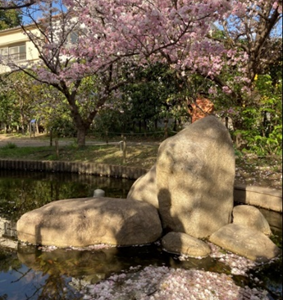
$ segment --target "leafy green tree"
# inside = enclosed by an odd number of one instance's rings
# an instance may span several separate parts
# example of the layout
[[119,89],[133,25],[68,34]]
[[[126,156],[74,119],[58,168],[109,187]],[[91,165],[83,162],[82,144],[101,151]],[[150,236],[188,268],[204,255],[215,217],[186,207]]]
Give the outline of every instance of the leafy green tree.
[[123,90],[124,103],[123,110],[131,123],[132,131],[137,124],[140,131],[157,130],[157,121],[167,121],[172,118],[180,120],[182,116],[187,114],[184,110],[184,105],[187,94],[187,87],[182,78],[178,77],[178,73],[165,64],[157,63],[144,68],[139,68],[135,71],[134,82],[126,86]]
[[19,10],[1,10],[0,8],[0,30],[6,29],[8,28],[12,28],[20,25],[22,20],[22,17]]
[[0,122],[5,125],[22,128],[22,132],[26,132],[30,121],[35,118],[38,122],[38,125],[42,125],[47,129],[51,128],[54,124],[52,123],[59,119],[68,118],[69,114],[66,103],[62,99],[61,94],[51,86],[44,85],[37,82],[23,72],[15,72],[7,76],[2,75],[0,83]]
[[7,131],[9,127],[15,126],[18,125],[19,115],[19,111],[17,107],[17,102],[15,96],[15,94],[9,88],[9,86],[6,81],[0,80],[0,123],[1,127],[5,129],[5,131]]
[[258,105],[248,106],[241,109],[241,117],[243,124],[243,128],[235,132],[236,135],[240,133],[245,142],[244,147],[244,151],[248,151],[253,152],[261,156],[266,155],[282,155],[282,81],[279,81],[274,87],[271,75],[265,74],[267,75],[259,75],[255,77],[254,96],[259,95],[259,99],[256,104]]
[[[212,24],[232,8],[225,0],[211,2],[211,6],[202,1],[137,1],[137,3],[130,3],[126,1],[91,1],[87,0],[83,2],[71,0],[59,1],[53,1],[43,1],[40,6],[42,13],[39,20],[36,20],[33,10],[26,10],[26,14],[33,22],[41,34],[36,34],[23,27],[25,33],[39,52],[41,65],[36,62],[32,67],[35,73],[30,73],[27,69],[23,70],[36,80],[51,85],[60,92],[68,103],[72,117],[77,129],[77,141],[80,146],[85,146],[85,136],[98,112],[108,101],[113,99],[118,88],[125,83],[123,75],[120,71],[124,64],[130,62],[143,66],[150,61],[164,61],[165,57],[171,66],[175,65],[179,67],[195,65],[194,53],[198,54],[198,66],[203,66],[201,56],[208,54],[196,50],[205,44],[207,51],[212,52],[218,56],[218,50],[206,40],[205,36],[209,30],[209,24]],[[82,112],[81,98],[79,92],[83,79],[94,75],[96,77],[93,102],[95,103],[95,109],[87,109]],[[9,63],[9,66],[14,69],[23,69],[22,65]],[[78,33],[77,38],[73,39],[73,33]]]

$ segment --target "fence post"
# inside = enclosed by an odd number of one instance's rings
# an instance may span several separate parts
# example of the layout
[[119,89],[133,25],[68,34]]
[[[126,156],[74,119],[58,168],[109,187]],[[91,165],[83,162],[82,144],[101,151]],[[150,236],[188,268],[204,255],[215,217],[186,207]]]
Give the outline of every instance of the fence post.
[[53,144],[53,130],[51,126],[50,133],[50,148]]
[[123,163],[126,163],[126,148],[127,146],[126,141],[126,137],[123,135],[121,135],[122,139],[122,141],[120,141],[120,148],[123,153]]
[[58,137],[56,137],[55,140],[56,155],[57,160],[59,157],[59,148]]
[[105,134],[106,132],[106,143],[108,146],[108,130],[106,130]]

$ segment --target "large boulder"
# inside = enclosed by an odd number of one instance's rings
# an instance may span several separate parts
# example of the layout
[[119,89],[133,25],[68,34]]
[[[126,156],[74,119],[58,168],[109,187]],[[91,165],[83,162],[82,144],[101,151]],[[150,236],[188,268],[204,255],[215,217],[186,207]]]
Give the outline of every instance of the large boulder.
[[267,235],[271,235],[271,230],[269,225],[267,221],[259,209],[253,206],[245,205],[239,205],[234,207],[233,212],[233,224],[237,224],[245,226],[249,228],[252,228],[261,232]]
[[77,247],[84,247],[97,244],[104,244],[118,246],[126,246],[148,244],[153,242],[160,238],[162,233],[162,229],[160,219],[156,208],[145,202],[123,199],[97,197],[93,198],[73,199],[63,200],[52,202],[42,207],[26,213],[17,221],[17,230],[18,240],[32,244],[53,245],[60,247],[76,246]]
[[243,225],[235,224],[230,224],[221,228],[209,237],[209,241],[221,247],[237,254],[248,258],[255,261],[264,262],[269,260],[277,256],[281,251],[266,235],[259,231],[253,228],[249,228]]
[[128,193],[127,198],[127,199],[134,200],[144,201],[151,204],[157,208],[158,208],[159,205],[157,196],[156,175],[156,166],[154,165],[147,173],[137,179],[132,186]]
[[157,194],[159,205],[159,210],[163,226],[166,230],[170,231],[183,232],[197,238],[203,238],[207,237],[220,228],[231,223],[231,215],[233,207],[233,195],[235,171],[235,164],[234,151],[231,138],[229,133],[225,126],[213,116],[208,116],[190,125],[174,136],[165,140],[159,147],[156,165]]

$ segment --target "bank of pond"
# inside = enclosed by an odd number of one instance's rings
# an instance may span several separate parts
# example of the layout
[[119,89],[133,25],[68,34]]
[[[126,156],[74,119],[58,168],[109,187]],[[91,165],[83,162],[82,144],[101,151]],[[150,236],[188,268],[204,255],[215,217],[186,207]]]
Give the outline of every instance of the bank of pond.
[[[96,283],[106,279],[113,274],[119,274],[123,272],[130,272],[135,268],[140,270],[147,266],[166,266],[174,268],[195,269],[231,275],[234,282],[239,285],[260,288],[267,290],[269,299],[282,300],[282,258],[276,259],[264,265],[260,265],[249,271],[249,274],[231,274],[231,267],[219,259],[211,257],[200,259],[192,258],[183,260],[176,256],[162,251],[161,246],[157,243],[152,245],[137,247],[113,248],[106,249],[95,247],[87,249],[55,249],[51,247],[42,247],[30,246],[21,244],[15,249],[0,246],[0,300],[20,300],[59,299],[78,300],[84,298],[80,292],[83,286]],[[106,197],[125,198],[134,180],[103,177],[83,174],[30,172],[0,170],[0,237],[16,242],[16,234],[15,225],[20,216],[26,212],[42,206],[52,201],[62,199],[92,197],[95,189],[103,189]],[[282,214],[262,209],[261,210],[269,223],[273,234],[272,238],[282,250]]]

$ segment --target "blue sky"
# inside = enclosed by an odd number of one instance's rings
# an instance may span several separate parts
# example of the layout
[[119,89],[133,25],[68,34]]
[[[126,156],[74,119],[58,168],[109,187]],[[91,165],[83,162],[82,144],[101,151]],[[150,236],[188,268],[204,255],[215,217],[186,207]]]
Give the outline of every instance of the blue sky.
[[[25,13],[26,10],[28,10],[31,15],[32,13],[33,18],[37,19],[41,17],[42,15],[41,11],[39,11],[39,6],[37,5],[33,5],[33,6],[26,9],[23,9],[23,22],[25,25],[28,24],[32,23],[32,21]],[[53,7],[57,7],[59,9],[63,8],[62,7],[61,0],[56,0],[51,2]],[[60,7],[61,5],[61,8]]]

